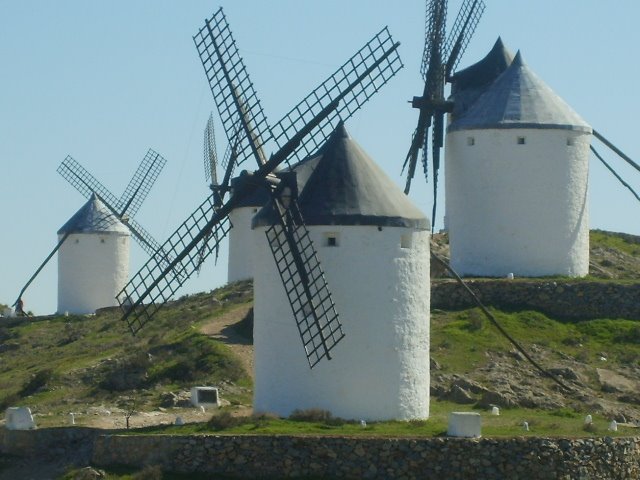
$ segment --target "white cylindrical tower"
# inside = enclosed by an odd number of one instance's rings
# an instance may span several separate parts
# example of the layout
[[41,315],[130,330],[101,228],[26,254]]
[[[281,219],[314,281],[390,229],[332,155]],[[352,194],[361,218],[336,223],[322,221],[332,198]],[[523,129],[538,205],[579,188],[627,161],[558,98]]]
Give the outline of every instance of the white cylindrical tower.
[[[253,217],[261,207],[265,205],[269,198],[267,190],[262,189],[257,189],[255,193],[241,200],[239,204],[230,212],[229,217],[231,224],[231,228],[229,232],[228,275],[228,283],[244,280],[248,280],[253,278],[253,233],[251,229],[251,222]],[[238,179],[232,179],[232,187],[237,183]]]
[[429,413],[429,223],[425,217],[340,126],[314,159],[295,168],[299,178],[308,178],[299,198],[300,208],[315,246],[340,317],[345,337],[331,352],[332,360],[324,359],[310,370],[291,309],[265,235],[265,230],[274,220],[268,204],[254,219],[255,242],[254,315],[255,381],[254,410],[272,412],[285,416],[297,409],[321,408],[341,418],[372,420],[427,418]]
[[588,164],[591,129],[573,110],[526,66],[519,52],[511,64],[463,114],[453,117],[448,129],[446,148],[446,206],[452,267],[463,275],[504,276],[510,273],[520,276],[539,276],[554,275],[583,276],[589,272]]
[[94,195],[58,232],[59,239],[68,234],[67,238],[58,251],[58,313],[84,314],[93,313],[99,308],[117,305],[116,296],[126,284],[128,278],[130,237],[128,228]]

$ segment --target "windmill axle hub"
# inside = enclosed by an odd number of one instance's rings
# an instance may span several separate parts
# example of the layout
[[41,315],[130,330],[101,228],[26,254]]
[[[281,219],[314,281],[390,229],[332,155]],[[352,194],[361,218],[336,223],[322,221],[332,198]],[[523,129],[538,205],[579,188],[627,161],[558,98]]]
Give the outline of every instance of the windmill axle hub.
[[453,111],[454,103],[450,101],[421,97],[413,97],[412,103],[412,107],[419,109],[424,109],[428,110],[432,112],[443,112],[450,113]]

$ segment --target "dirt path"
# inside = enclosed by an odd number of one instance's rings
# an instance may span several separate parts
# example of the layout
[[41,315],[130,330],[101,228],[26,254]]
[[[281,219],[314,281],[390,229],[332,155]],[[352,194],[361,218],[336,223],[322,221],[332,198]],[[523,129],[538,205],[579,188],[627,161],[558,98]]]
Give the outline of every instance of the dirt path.
[[212,318],[205,323],[201,328],[201,332],[224,343],[238,356],[249,375],[254,379],[254,367],[253,346],[249,340],[237,333],[233,326],[245,318],[251,309],[251,305],[240,305],[221,315]]

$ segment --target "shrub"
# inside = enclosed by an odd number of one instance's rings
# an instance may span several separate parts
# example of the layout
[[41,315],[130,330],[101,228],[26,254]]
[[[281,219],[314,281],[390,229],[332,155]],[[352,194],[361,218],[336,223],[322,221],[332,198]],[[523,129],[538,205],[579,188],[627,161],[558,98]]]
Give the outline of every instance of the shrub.
[[52,379],[53,375],[53,371],[50,369],[45,369],[37,372],[25,383],[19,393],[19,396],[24,397],[31,395],[36,392],[43,387]]
[[313,408],[304,410],[296,409],[290,414],[289,419],[293,421],[320,422],[325,422],[333,417],[332,416],[331,412],[317,408]]
[[133,480],[162,480],[163,474],[161,467],[158,465],[150,465],[145,467],[139,472],[134,474],[132,477]]
[[207,423],[209,427],[216,431],[224,430],[236,427],[247,423],[247,417],[239,417],[233,416],[229,411],[223,411],[219,413],[214,415],[213,415]]

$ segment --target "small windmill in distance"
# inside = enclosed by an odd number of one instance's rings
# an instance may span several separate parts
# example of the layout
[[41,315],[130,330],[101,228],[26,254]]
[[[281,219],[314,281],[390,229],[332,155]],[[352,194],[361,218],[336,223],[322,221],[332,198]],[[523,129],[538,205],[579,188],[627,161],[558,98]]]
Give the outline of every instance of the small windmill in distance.
[[447,0],[427,0],[427,6],[425,26],[425,44],[422,61],[421,72],[425,81],[422,96],[413,98],[412,106],[420,111],[417,126],[413,134],[409,150],[403,165],[403,171],[407,171],[405,194],[409,193],[416,168],[420,150],[422,150],[422,163],[425,176],[428,182],[428,162],[429,130],[433,126],[431,141],[433,182],[432,231],[435,224],[437,205],[437,188],[441,149],[444,144],[444,116],[453,110],[453,103],[445,99],[445,84],[450,78],[467,47],[486,6],[482,0],[464,0],[448,37],[446,35]]
[[[147,254],[153,254],[161,246],[133,219],[167,161],[150,148],[122,194],[118,199],[83,167],[70,156],[66,157],[57,169],[58,173],[76,188],[89,201],[60,230],[57,244],[22,288],[14,305],[17,313],[21,313],[24,293],[57,251],[65,260],[60,259],[59,266],[58,312],[90,313],[99,308],[115,305],[115,295],[127,281],[129,259],[128,237],[130,231]],[[69,237],[73,237],[75,250],[63,248]],[[113,236],[118,236],[120,240],[114,240]],[[82,259],[78,258],[80,248]],[[88,247],[86,240],[93,245]],[[119,278],[113,283],[110,279]]]
[[[251,220],[260,207],[264,206],[270,198],[268,188],[257,188],[253,194],[246,196],[239,200],[229,214],[230,223],[227,272],[227,282],[233,282],[252,279],[254,260],[252,254]],[[228,143],[222,161],[218,163],[213,112],[207,122],[204,132],[204,161],[205,177],[210,183],[210,188],[213,193],[214,201],[218,206],[222,205],[224,197],[228,193],[232,195],[234,190],[241,181],[239,177],[234,177],[234,171],[236,164],[236,155],[237,143],[240,132],[234,141]],[[218,257],[218,242],[216,242],[216,262]],[[219,170],[222,175],[217,175]]]

